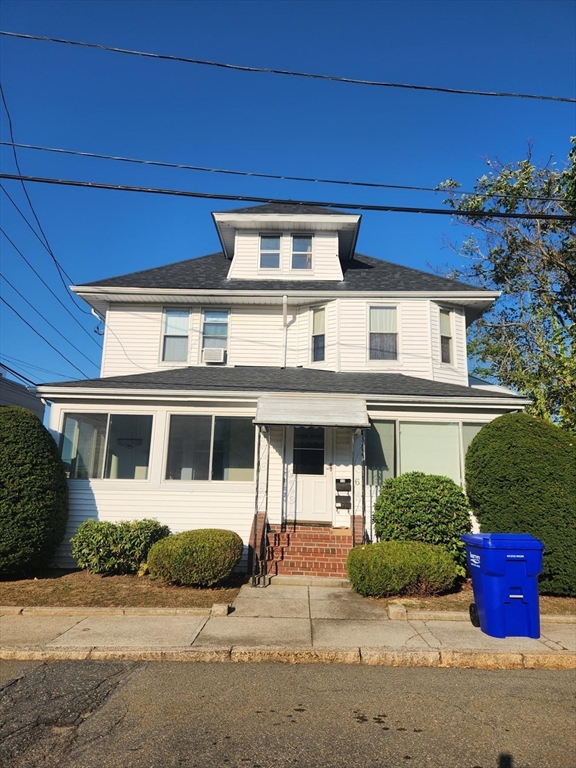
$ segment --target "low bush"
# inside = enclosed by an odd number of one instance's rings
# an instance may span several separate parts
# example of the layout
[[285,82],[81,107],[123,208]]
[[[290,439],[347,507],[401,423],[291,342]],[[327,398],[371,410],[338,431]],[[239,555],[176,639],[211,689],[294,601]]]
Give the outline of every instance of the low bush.
[[453,556],[460,568],[460,575],[464,575],[466,562],[465,555],[465,548],[460,536],[471,531],[471,521],[468,501],[461,488],[450,478],[436,475],[429,475],[419,472],[410,472],[384,482],[374,508],[375,533],[381,540],[416,541],[443,546],[449,554]]
[[147,519],[115,523],[90,519],[82,523],[72,539],[72,554],[79,566],[95,573],[129,574],[138,572],[142,563],[146,561],[150,548],[157,542],[170,535],[169,528],[152,519]]
[[15,573],[46,567],[64,536],[68,517],[68,490],[64,468],[56,443],[48,431],[34,414],[26,409],[14,406],[1,406],[0,411],[0,572]]
[[562,596],[576,596],[576,435],[543,420],[524,413],[505,414],[483,427],[473,440],[466,455],[466,486],[471,505],[483,532],[530,533],[544,543],[543,569],[540,579],[541,592]]
[[175,534],[155,544],[150,551],[147,560],[150,576],[166,582],[184,585],[210,587],[229,577],[242,556],[243,546],[242,538],[230,530],[212,529],[200,529]]
[[457,565],[453,557],[441,546],[416,542],[385,541],[377,543],[359,546],[352,549],[349,553],[347,561],[347,571],[353,589],[363,596],[384,597],[394,595],[428,596],[444,592],[454,585],[457,575]]

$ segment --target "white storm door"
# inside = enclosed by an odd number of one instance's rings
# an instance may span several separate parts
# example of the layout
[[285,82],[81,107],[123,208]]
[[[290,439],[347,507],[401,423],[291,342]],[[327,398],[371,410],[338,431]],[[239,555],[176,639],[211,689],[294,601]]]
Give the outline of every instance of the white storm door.
[[333,512],[333,480],[332,475],[333,429],[317,427],[293,427],[292,469],[295,492],[295,521],[332,522]]

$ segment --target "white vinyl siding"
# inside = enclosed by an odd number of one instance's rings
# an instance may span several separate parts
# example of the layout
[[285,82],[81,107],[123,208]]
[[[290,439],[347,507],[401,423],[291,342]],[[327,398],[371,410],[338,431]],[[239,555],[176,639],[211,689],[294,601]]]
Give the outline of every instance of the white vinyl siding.
[[[230,365],[249,365],[282,367],[283,363],[284,343],[284,334],[282,307],[242,307],[234,308],[231,314],[229,351],[228,360]],[[292,321],[292,311],[289,307],[288,322]]]
[[167,365],[161,363],[161,354],[163,330],[162,325],[162,306],[155,307],[132,305],[130,306],[119,306],[109,310],[106,315],[106,329],[103,355],[102,376],[114,376],[148,372],[161,369]]

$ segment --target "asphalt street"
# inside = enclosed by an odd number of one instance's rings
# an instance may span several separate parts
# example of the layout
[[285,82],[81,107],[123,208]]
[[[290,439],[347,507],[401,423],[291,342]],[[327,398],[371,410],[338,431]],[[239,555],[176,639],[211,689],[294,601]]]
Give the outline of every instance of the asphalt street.
[[209,663],[188,664],[91,661],[70,662],[2,662],[0,668],[0,764],[4,768],[188,768],[210,766],[238,768],[390,767],[487,768],[570,768],[576,765],[576,705],[574,672],[534,670],[494,671],[426,668],[400,668],[310,664],[306,665]]

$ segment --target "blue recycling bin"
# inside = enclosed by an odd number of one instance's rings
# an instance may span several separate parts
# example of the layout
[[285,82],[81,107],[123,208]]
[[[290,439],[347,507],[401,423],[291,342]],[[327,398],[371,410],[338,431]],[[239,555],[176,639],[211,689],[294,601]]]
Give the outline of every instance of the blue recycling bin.
[[462,535],[461,539],[465,542],[467,559],[472,581],[475,604],[469,608],[472,622],[488,635],[499,638],[514,636],[540,638],[540,624],[538,586],[538,577],[542,569],[542,556],[544,547],[541,541],[528,534],[479,533]]

